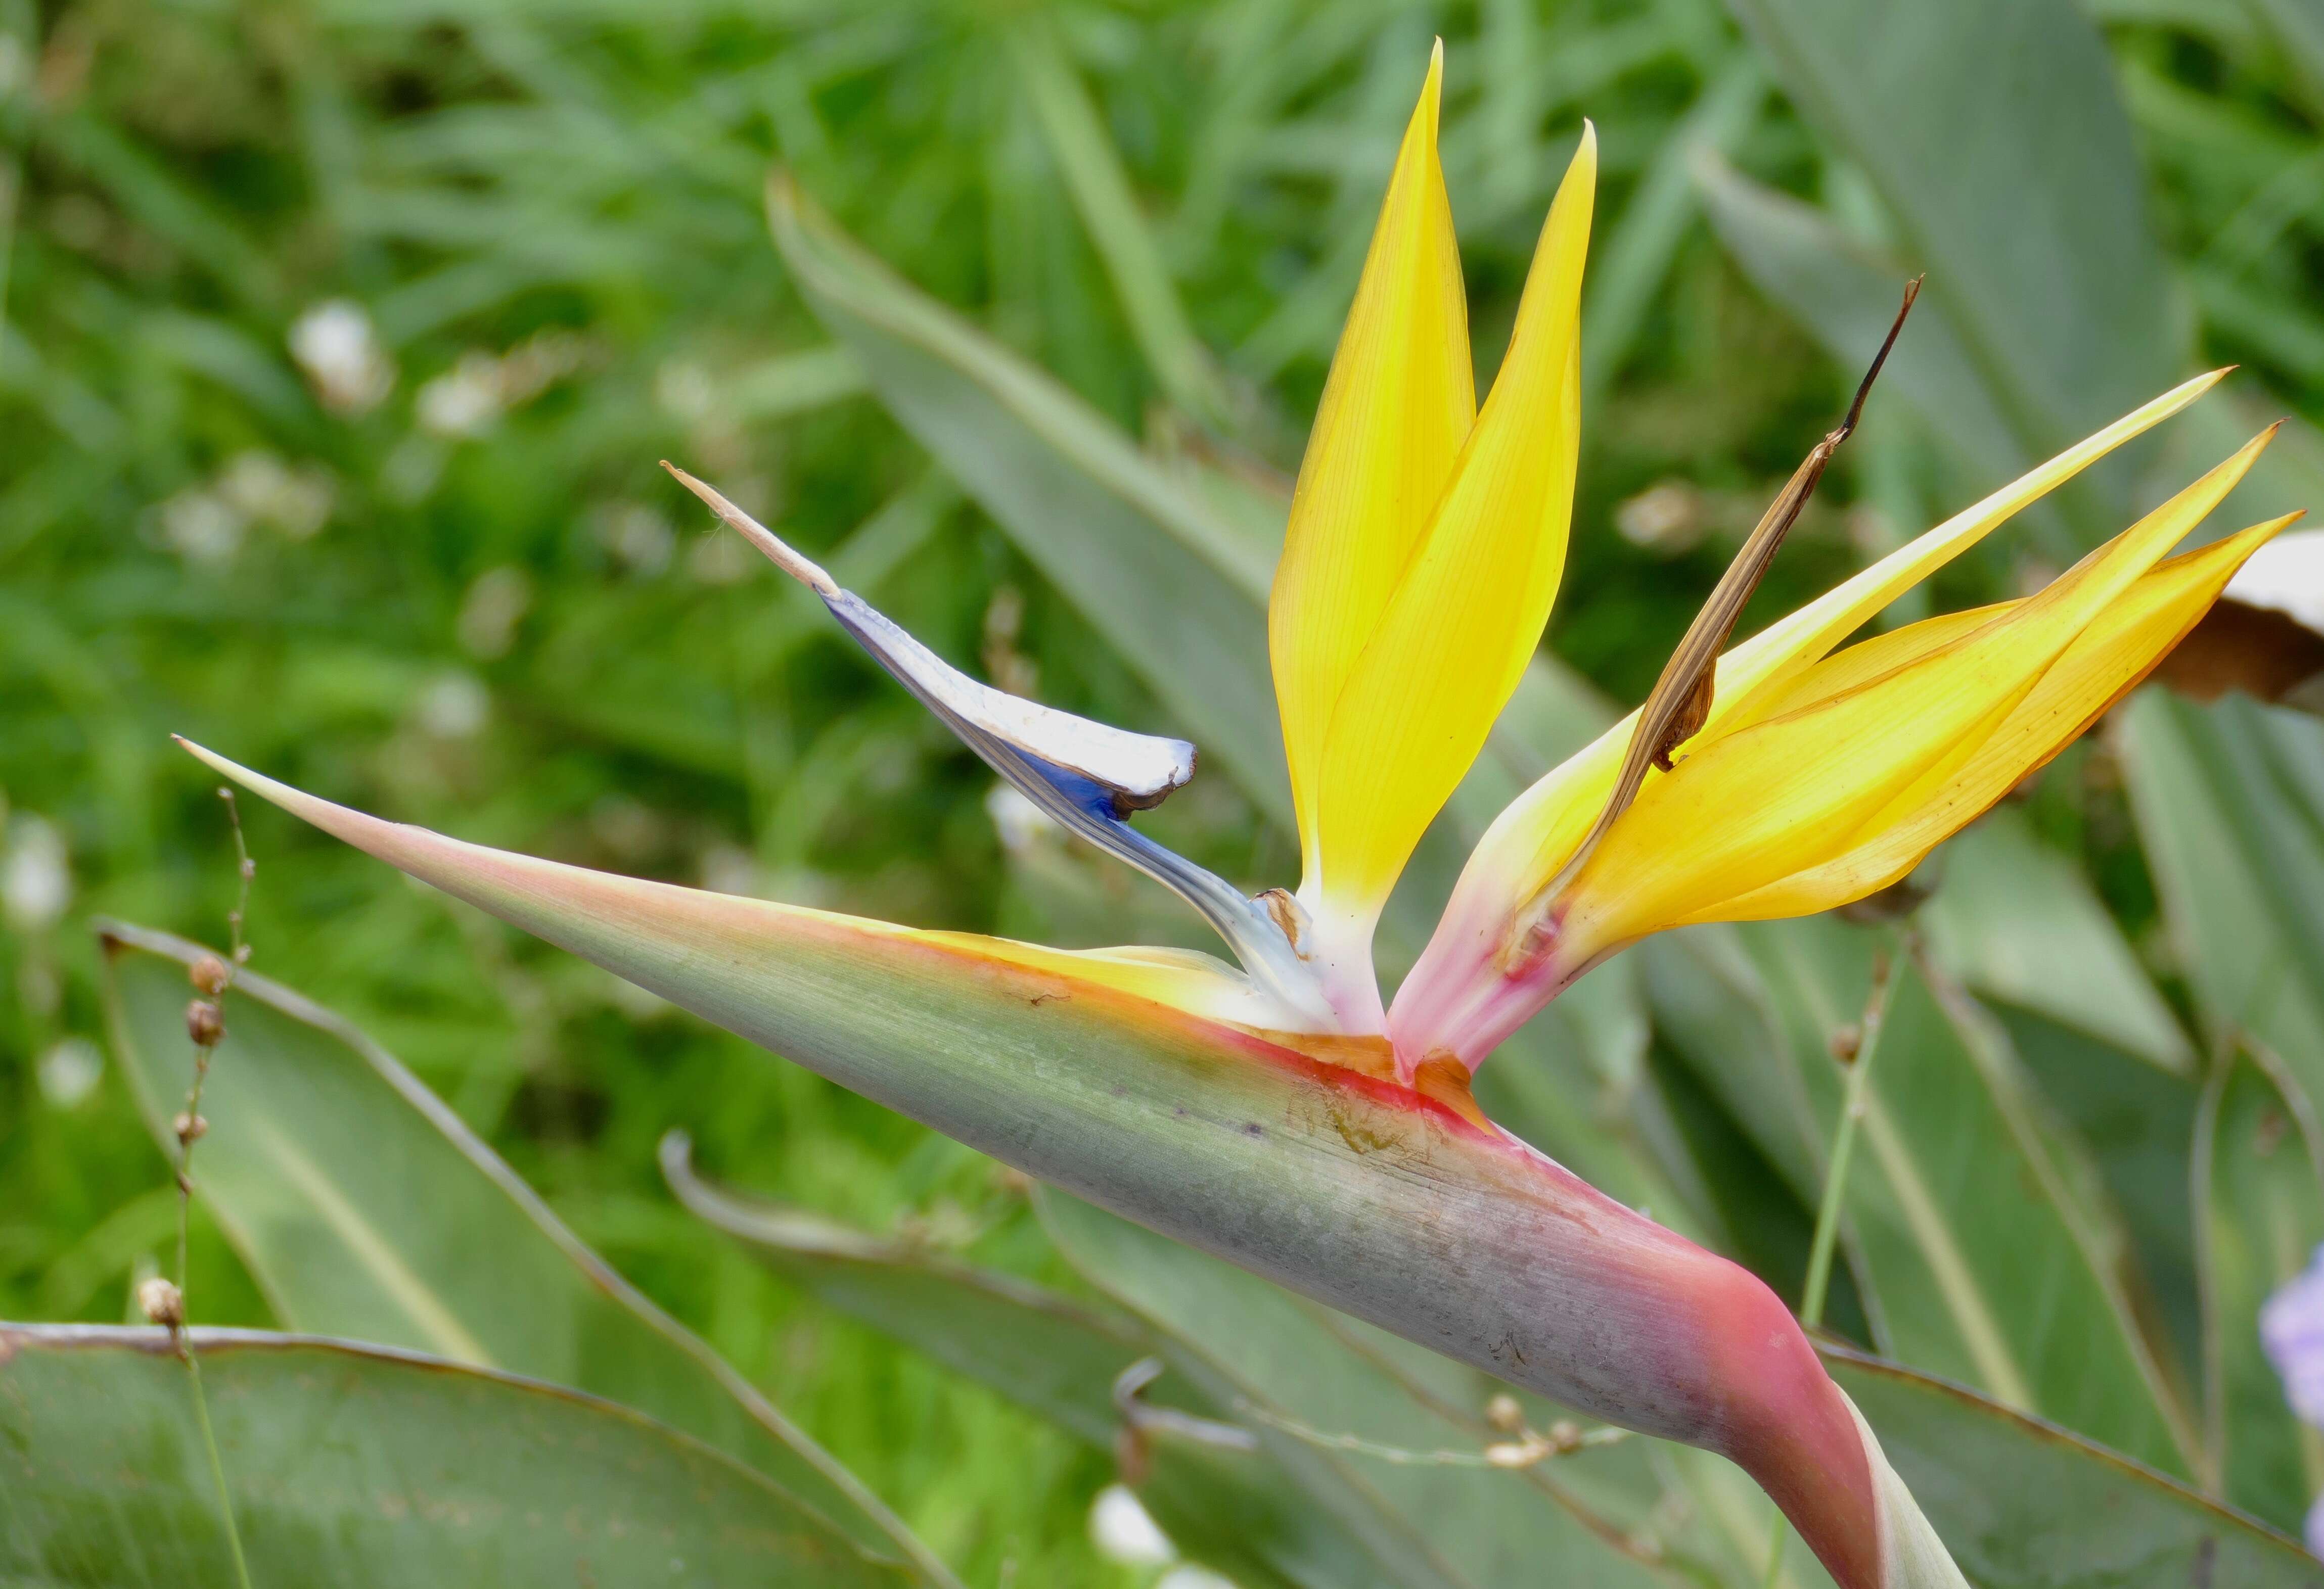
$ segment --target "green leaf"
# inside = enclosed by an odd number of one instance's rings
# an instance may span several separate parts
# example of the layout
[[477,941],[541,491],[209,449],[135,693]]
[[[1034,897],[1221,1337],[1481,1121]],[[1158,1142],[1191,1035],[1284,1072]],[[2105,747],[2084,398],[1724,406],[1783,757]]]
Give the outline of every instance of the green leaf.
[[804,1209],[741,1197],[704,1180],[691,1167],[689,1142],[674,1132],[661,1144],[661,1166],[669,1187],[687,1209],[765,1259],[826,1305],[923,1349],[947,1367],[979,1381],[1093,1445],[1108,1445],[1120,1423],[1110,1389],[1121,1370],[1155,1349],[1155,1340],[1136,1320],[1115,1309],[1071,1299],[1010,1274],[957,1261],[918,1244],[878,1236]]
[[[281,1321],[293,1329],[368,1340],[574,1387],[640,1409],[758,1469],[844,1528],[865,1548],[913,1560],[933,1583],[950,1582],[948,1572],[860,1483],[713,1352],[586,1248],[502,1161],[395,1060],[337,1016],[256,974],[242,971],[226,999],[226,1033],[210,1071],[202,1108],[209,1128],[195,1157],[199,1196],[236,1247]],[[206,951],[152,931],[108,923],[100,928],[112,1045],[158,1144],[170,1153],[192,1061],[184,1025],[189,964]]]
[[1932,950],[1951,974],[1982,995],[2043,1015],[2177,1074],[2192,1073],[2196,1058],[2187,1038],[2080,869],[2060,852],[2040,841],[2020,813],[2003,808],[1991,813],[1949,842],[1937,856],[1938,886],[1922,914]]
[[[1717,158],[1702,157],[1693,163],[1708,216],[1724,247],[1757,287],[1812,335],[1834,360],[1846,368],[1864,368],[1878,349],[1895,318],[1902,281],[1913,272],[1906,263],[1845,233],[1823,213],[1791,196],[1756,183]],[[1884,366],[1879,389],[1906,400],[1971,476],[2006,481],[2036,462],[1999,408],[1944,303],[1930,293],[1915,305],[1891,363]]]
[[2324,1235],[2324,1173],[2320,1173],[2316,1117],[2310,1099],[2287,1078],[2271,1079],[2264,1067],[2239,1056],[2216,1065],[2197,1120],[2196,1184],[2199,1262],[2209,1347],[2205,1368],[2208,1446],[2215,1492],[2266,1520],[2296,1533],[2324,1482],[2324,1439],[2292,1415],[2281,1378],[2260,1347],[2260,1309],[2278,1288],[2305,1268]]
[[1733,0],[1733,6],[1793,101],[1872,179],[1906,255],[1929,271],[1928,295],[1941,305],[1998,410],[2034,457],[2046,457],[2170,385],[2188,356],[2188,336],[2151,224],[2146,182],[2100,35],[2070,0],[1965,0],[1941,6],[1863,6],[1846,0]]
[[[1168,1336],[1222,1399],[1259,1411],[1268,1447],[1290,1465],[1326,1461],[1326,1441],[1346,1436],[1403,1452],[1476,1454],[1501,1437],[1483,1418],[1494,1382],[1350,1319],[1315,1309],[1253,1277],[1072,1198],[1038,1192],[1045,1223],[1065,1254],[1087,1279]],[[1558,1562],[1561,1581],[1579,1585],[1651,1584],[1655,1561],[1716,1576],[1720,1546],[1697,1526],[1665,1537],[1653,1519],[1658,1502],[1674,1516],[1689,1511],[1683,1490],[1657,1475],[1648,1443],[1632,1442],[1553,1459],[1517,1472],[1391,1462],[1354,1453],[1328,1456],[1351,1483],[1370,1491],[1379,1517],[1406,1529],[1439,1558],[1447,1582],[1488,1585],[1520,1579],[1532,1563]],[[1536,1428],[1545,1428],[1563,1410],[1538,1404],[1529,1410]]]
[[[1844,0],[1731,0],[1786,93],[1877,192],[1900,258],[1929,272],[1928,289],[1886,381],[1895,384],[1984,490],[1999,484],[2171,385],[2191,358],[2191,317],[2168,277],[2112,65],[2091,20],[2068,0],[1980,0],[1939,7],[1863,7]],[[1874,301],[1895,297],[1877,256],[1809,209],[1740,180],[1714,184],[1711,210],[1722,238],[1748,275],[1852,372],[1877,342],[1863,325]],[[2176,485],[2282,415],[2281,406],[2248,382],[2235,382],[2159,440],[2094,469],[2057,501],[2081,546],[2118,532],[2133,506],[2141,461]],[[2324,438],[2295,417],[2239,490],[2235,525],[2310,506],[2324,476]]]
[[1585,413],[1601,413],[1600,399],[1615,375],[1619,373],[1697,216],[1698,194],[1691,167],[1707,153],[1714,158],[1730,151],[1757,121],[1767,93],[1764,70],[1748,51],[1738,48],[1704,86],[1684,117],[1663,141],[1601,249],[1599,262],[1587,279],[1582,336]]
[[1825,1347],[1826,1366],[1872,1424],[1890,1458],[1972,1582],[1986,1589],[2180,1589],[2207,1584],[2248,1589],[2319,1589],[2324,1568],[2292,1540],[2172,1481],[2052,1424],[2010,1411],[1968,1391],[1838,1347]]
[[1169,399],[1203,421],[1222,428],[1231,424],[1235,408],[1214,362],[1190,323],[1151,229],[1140,211],[1119,151],[1047,15],[1034,12],[1007,30],[1010,54],[1050,152],[1092,243],[1101,258],[1146,362]]
[[[760,1473],[630,1410],[556,1387],[381,1347],[255,1332],[197,1330],[191,1333],[239,1530],[254,1583],[386,1589],[421,1584],[536,1585],[764,1583],[833,1589],[911,1583],[902,1568],[870,1558],[839,1529]],[[12,1584],[140,1589],[231,1583],[228,1549],[184,1367],[160,1329],[0,1326],[0,1579]]]
[[[2087,1165],[2050,1131],[2003,1028],[1926,964],[1904,969],[1880,1037],[1843,1213],[1848,1251],[1882,1352],[1911,1366],[1972,1383],[2005,1404],[2052,1418],[2168,1471],[2189,1472],[2194,1435],[2135,1318],[2116,1266],[2122,1245]],[[1860,1020],[1870,984],[1874,937],[1828,916],[1736,929],[1744,959],[1720,952],[1713,935],[1689,933],[1695,964],[1675,960],[1677,945],[1655,955],[1656,1016],[1694,1069],[1812,1206],[1843,1098],[1843,1074],[1831,1056],[1834,1034]]]
[[2310,0],[2246,0],[2251,10],[2263,18],[2296,69],[2311,113],[2324,106],[2324,13]]
[[[1071,1299],[1021,1279],[846,1226],[803,1210],[734,1197],[695,1176],[678,1140],[664,1143],[663,1169],[681,1201],[831,1306],[976,1379],[1089,1443],[1129,1455],[1129,1474],[1148,1508],[1181,1551],[1247,1584],[1340,1589],[1373,1585],[1445,1589],[1447,1580],[1414,1542],[1370,1520],[1370,1493],[1347,1483],[1337,1464],[1303,1450],[1286,1465],[1237,1424],[1235,1410],[1198,1389],[1202,1370],[1177,1342],[1121,1309]],[[1123,1370],[1149,1356],[1173,1368],[1124,1409],[1112,1389]],[[1180,1421],[1190,1417],[1238,1437],[1232,1445]]]
[[2123,714],[2122,754],[2133,806],[2163,905],[2174,955],[2192,987],[2211,1046],[2219,1051],[2242,1041],[2262,1042],[2278,1057],[2310,1097],[2324,1096],[2324,722],[2232,696],[2205,709],[2151,689],[2135,697]]

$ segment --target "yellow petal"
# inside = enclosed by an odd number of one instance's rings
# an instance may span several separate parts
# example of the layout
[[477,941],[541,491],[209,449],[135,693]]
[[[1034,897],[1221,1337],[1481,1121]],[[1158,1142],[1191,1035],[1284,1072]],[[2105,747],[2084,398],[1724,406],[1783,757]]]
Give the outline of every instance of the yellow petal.
[[2206,612],[2238,566],[2297,514],[2257,525],[2160,565],[2144,576],[2090,624],[2001,724],[1957,766],[1914,782],[1864,823],[1858,841],[1833,859],[1700,913],[1691,920],[1757,920],[1812,914],[1862,897],[1902,878],[1933,849],[1989,808],[2022,779],[2052,758],[2150,671]]
[[[2114,449],[2192,403],[2226,377],[2224,368],[2185,381],[1917,538],[1730,651],[1721,661],[1719,684],[1729,720],[1741,721],[1762,693],[1823,657],[1837,644],[1895,600],[1985,537],[1990,531]],[[2250,452],[2264,445],[2270,431],[2251,444]]]
[[[2225,377],[2223,370],[2197,377],[2151,401],[1948,520],[1729,651],[1720,660],[1713,709],[1701,739],[1766,714],[1765,694],[1824,657],[1832,648],[1901,594],[1967,550],[2004,522],[2111,451],[2188,406]],[[1619,767],[1637,721],[1635,712],[1543,777],[1508,808],[1479,845],[1462,878],[1462,893],[1492,888],[1513,908],[1534,895],[1562,868],[1598,815]]]
[[1579,438],[1579,299],[1591,215],[1597,160],[1594,130],[1587,127],[1547,218],[1520,306],[1509,351],[1421,543],[1336,703],[1315,787],[1317,892],[1323,905],[1360,914],[1377,912],[1427,825],[1471,766],[1538,643],[1563,569]]
[[2054,661],[2236,484],[2270,436],[2265,433],[2028,601],[2006,608],[1964,633],[1957,620],[1940,620],[1952,634],[1931,649],[1912,633],[1876,646],[1876,656],[1894,665],[1868,677],[1860,661],[1843,652],[1771,695],[1787,710],[1717,737],[1646,787],[1566,891],[1560,934],[1577,945],[1614,946],[1680,922],[1713,916],[1725,903],[1822,863],[1914,786],[1932,787],[1961,767],[2040,683]]
[[1196,951],[1148,946],[1071,951],[973,933],[920,930],[874,923],[877,928],[1009,964],[1033,969],[1093,984],[1203,1017],[1256,1030],[1286,1030],[1302,1026],[1296,1012],[1288,1012],[1244,974],[1214,957]]
[[1315,799],[1332,710],[1409,562],[1475,417],[1473,378],[1460,261],[1436,148],[1443,51],[1439,41],[1402,146],[1354,301],[1333,363],[1295,493],[1285,550],[1275,577],[1269,609],[1270,653],[1302,842],[1311,869],[1316,854]]

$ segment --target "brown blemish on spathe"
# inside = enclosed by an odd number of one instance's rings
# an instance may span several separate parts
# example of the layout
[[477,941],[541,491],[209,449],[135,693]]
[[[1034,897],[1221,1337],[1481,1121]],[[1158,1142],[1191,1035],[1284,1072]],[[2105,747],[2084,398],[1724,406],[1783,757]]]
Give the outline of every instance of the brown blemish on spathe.
[[1301,944],[1301,928],[1302,914],[1293,896],[1279,886],[1262,891],[1255,899],[1264,906],[1269,916],[1295,951],[1306,958]]

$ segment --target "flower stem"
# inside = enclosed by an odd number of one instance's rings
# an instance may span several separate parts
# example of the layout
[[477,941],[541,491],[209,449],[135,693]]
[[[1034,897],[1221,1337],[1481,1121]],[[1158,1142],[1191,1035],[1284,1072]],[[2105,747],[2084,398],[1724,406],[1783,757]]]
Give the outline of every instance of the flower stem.
[[[1866,1109],[1868,1079],[1895,983],[1894,958],[1885,948],[1876,953],[1870,990],[1863,1017],[1853,1033],[1835,1033],[1834,1053],[1848,1065],[1848,1078],[1813,1234],[1800,1313],[1801,1322],[1811,1327],[1820,1325],[1828,1293],[1840,1214],[1852,1157],[1857,1127]],[[1786,1529],[1777,1518],[1764,1580],[1764,1589],[1775,1589],[1780,1578]]]
[[226,1528],[226,1533],[239,1589],[252,1589],[252,1582],[235,1516],[231,1495],[219,1448],[216,1439],[197,1363],[185,1330],[180,1329],[180,1352],[189,1372],[193,1401]]
[[1895,981],[1893,957],[1884,950],[1876,957],[1869,998],[1854,1042],[1844,1097],[1813,1235],[1800,1314],[1803,1323],[1812,1327],[1821,1323],[1828,1291],[1840,1208],[1852,1157],[1857,1128],[1866,1108],[1867,1085]]
[[[222,1456],[216,1438],[187,1318],[185,1299],[189,1280],[189,1240],[193,1183],[190,1168],[194,1143],[204,1133],[200,1107],[207,1076],[224,1027],[215,1024],[207,1030],[208,1042],[197,1036],[193,1077],[179,1124],[180,1157],[177,1171],[179,1199],[176,1317],[171,1327],[173,1342],[188,1372],[192,1399],[224,1524],[238,1589],[253,1589]],[[242,932],[254,867],[248,854],[233,792],[223,787],[218,791],[227,808],[236,854],[237,899],[228,917],[231,951],[216,985],[201,989],[221,1013],[235,974],[248,957]]]

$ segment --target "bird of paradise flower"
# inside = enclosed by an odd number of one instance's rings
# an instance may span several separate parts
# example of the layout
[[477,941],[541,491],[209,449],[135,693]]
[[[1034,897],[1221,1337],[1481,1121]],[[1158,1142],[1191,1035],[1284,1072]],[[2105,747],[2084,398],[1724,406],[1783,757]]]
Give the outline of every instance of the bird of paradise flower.
[[1132,822],[1194,776],[1194,746],[1095,723],[999,692],[959,673],[705,483],[672,470],[722,518],[820,597],[844,628],[1008,782],[1068,830],[1174,888],[1214,926],[1238,961],[1152,947],[1077,951],[900,926],[608,876],[470,845],[340,808],[190,746],[211,767],[348,841],[1043,1179],[1581,1410],[1729,1455],[1765,1486],[1844,1589],[1961,1583],[1958,1570],[1783,1304],[1749,1273],[1609,1199],[1487,1120],[1466,1082],[1498,1043],[1591,967],[1646,935],[1685,923],[1794,916],[1849,903],[1889,886],[2077,736],[2169,652],[2284,518],[2167,556],[2239,481],[2270,438],[2264,433],[2035,594],[1842,643],[1895,599],[2089,464],[2195,401],[2223,372],[2168,391],[1738,645],[1726,645],[1744,602],[1857,412],[1817,447],[1770,510],[1640,709],[1520,795],[1478,843],[1425,952],[1389,1003],[1379,993],[1371,942],[1384,904],[1421,836],[1472,763],[1540,640],[1564,566],[1580,432],[1579,307],[1598,162],[1588,124],[1548,215],[1500,372],[1481,408],[1473,392],[1463,282],[1436,148],[1441,46],[1406,131],[1301,469],[1269,610],[1270,651],[1305,869],[1297,888],[1250,896],[1148,838]]

